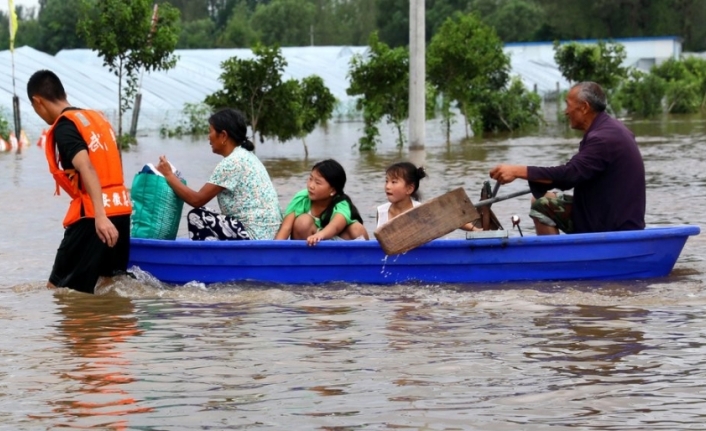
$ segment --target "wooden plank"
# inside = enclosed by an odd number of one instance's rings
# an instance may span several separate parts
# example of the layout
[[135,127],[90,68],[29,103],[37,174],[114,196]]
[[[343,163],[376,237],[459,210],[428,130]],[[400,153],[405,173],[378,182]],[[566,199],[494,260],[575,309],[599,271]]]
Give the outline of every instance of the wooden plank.
[[480,215],[465,192],[463,188],[459,188],[432,199],[392,219],[374,231],[375,236],[386,254],[391,255],[403,253],[451,232],[470,222],[475,222],[480,219]]

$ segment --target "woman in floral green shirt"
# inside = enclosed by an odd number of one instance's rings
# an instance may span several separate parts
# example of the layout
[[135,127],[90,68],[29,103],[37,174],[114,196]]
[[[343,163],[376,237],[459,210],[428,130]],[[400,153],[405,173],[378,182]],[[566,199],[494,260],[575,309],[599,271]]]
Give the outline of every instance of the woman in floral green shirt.
[[[273,239],[282,221],[277,194],[265,167],[253,153],[254,145],[246,136],[247,128],[244,115],[235,109],[226,108],[215,113],[209,119],[209,140],[213,152],[224,157],[214,170],[207,183],[198,191],[193,190],[181,182],[173,172],[165,156],[161,156],[157,168],[165,177],[177,196],[193,207],[187,217],[190,238],[194,240],[216,240]],[[201,207],[217,196],[221,213],[219,214]]]

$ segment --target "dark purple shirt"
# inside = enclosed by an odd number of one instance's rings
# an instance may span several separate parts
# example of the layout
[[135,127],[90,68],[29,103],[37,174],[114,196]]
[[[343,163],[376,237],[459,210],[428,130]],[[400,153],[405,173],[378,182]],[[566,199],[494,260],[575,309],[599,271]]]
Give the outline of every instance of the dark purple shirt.
[[[552,188],[563,190],[573,189],[574,202],[571,215],[574,225],[575,233],[637,230],[645,228],[646,189],[644,164],[642,157],[632,132],[619,121],[604,113],[599,113],[585,133],[579,147],[579,151],[565,165],[553,167],[540,167],[528,166],[528,180],[534,196],[539,197]],[[533,182],[542,179],[552,180],[552,185]]]

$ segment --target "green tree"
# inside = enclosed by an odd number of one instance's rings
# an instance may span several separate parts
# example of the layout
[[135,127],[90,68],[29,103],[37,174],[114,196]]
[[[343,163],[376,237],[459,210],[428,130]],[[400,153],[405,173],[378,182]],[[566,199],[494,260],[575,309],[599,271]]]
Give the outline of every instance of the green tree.
[[[247,0],[208,0],[208,9],[210,17],[214,21],[217,30],[223,29],[232,16],[234,10],[237,4],[244,4],[247,8],[249,1]],[[253,7],[250,11],[254,11]]]
[[702,83],[696,75],[690,69],[684,61],[672,59],[669,59],[661,64],[652,68],[651,73],[663,79],[666,84],[665,95],[667,108],[665,109],[669,113],[691,113],[698,112],[704,95],[701,93]]
[[[282,142],[295,138],[303,138],[313,130],[317,123],[330,119],[335,99],[319,77],[306,77],[302,82],[292,79],[282,82],[282,75],[287,64],[278,46],[271,47],[256,45],[253,49],[256,58],[246,60],[233,57],[222,63],[222,71],[220,78],[224,88],[206,97],[205,102],[213,108],[232,107],[243,112],[249,120],[254,135],[258,135],[263,143],[265,137],[274,138]],[[305,143],[305,152],[309,153]]]
[[370,37],[368,50],[365,56],[358,54],[352,56],[349,71],[349,87],[346,91],[349,96],[362,96],[356,100],[356,109],[363,112],[364,124],[364,136],[359,139],[359,147],[360,151],[374,150],[378,141],[379,132],[376,124],[384,117],[395,127],[398,133],[398,146],[404,146],[404,136],[402,130],[402,122],[408,117],[409,107],[409,55],[406,48],[392,48],[378,39],[377,33],[373,33]]
[[[4,50],[9,49],[9,17],[4,11],[0,11],[0,50]],[[18,26],[22,24],[18,16]],[[17,37],[15,41],[15,46],[18,46],[16,42],[17,42]]]
[[326,86],[322,78],[318,76],[311,76],[302,79],[300,87],[301,107],[299,113],[301,120],[301,129],[298,135],[302,139],[305,151],[305,155],[308,156],[308,148],[305,141],[305,136],[313,132],[318,125],[326,122],[331,119],[336,103],[336,99]]
[[506,42],[521,42],[534,40],[544,18],[544,11],[532,1],[524,0],[508,0],[499,4],[498,8],[486,17],[482,17],[485,23],[494,27],[499,37]]
[[40,31],[39,43],[35,48],[53,55],[62,49],[85,48],[86,44],[80,37],[76,30],[76,26],[79,20],[82,0],[48,0],[39,11],[38,20]]
[[270,90],[271,98],[265,103],[265,113],[261,117],[259,121],[258,126],[261,137],[261,143],[266,138],[276,139],[280,142],[285,142],[301,136],[302,117],[299,115],[302,109],[301,87],[298,81],[294,79],[290,79],[279,84]]
[[619,37],[611,34],[605,20],[601,18],[603,14],[603,10],[607,8],[615,13],[615,8],[613,4],[622,3],[624,0],[613,0],[606,2],[599,0],[592,2],[580,2],[576,0],[535,0],[543,8],[546,19],[543,32],[552,39],[566,40]]
[[[533,0],[544,12],[544,18],[537,36],[538,40],[610,39],[628,37],[678,35],[683,39],[684,49],[691,51],[701,51],[706,49],[706,27],[699,24],[706,19],[706,2],[699,0],[595,0],[587,3],[577,0]],[[489,3],[501,4],[493,0],[474,0]]]
[[170,3],[180,11],[180,15],[183,23],[187,23],[193,21],[197,21],[209,18],[209,0],[170,0]]
[[41,43],[41,34],[42,30],[37,19],[30,19],[23,21],[18,22],[18,30],[16,34],[15,47],[25,46],[36,47]]
[[78,24],[78,30],[85,38],[89,47],[103,57],[104,63],[118,78],[118,137],[122,140],[122,114],[130,107],[137,88],[137,76],[139,71],[167,70],[175,66],[176,58],[173,54],[179,35],[179,11],[167,3],[162,3],[159,8],[157,25],[152,29],[152,18],[153,6],[151,0],[132,0],[128,2],[120,0],[84,0],[82,8],[82,16]]
[[[361,45],[366,44],[371,33],[377,29],[376,23],[377,15],[377,4],[378,0],[346,0],[348,1],[335,2],[336,18],[337,25],[344,29],[350,29],[350,37],[342,44]],[[337,32],[341,30],[334,30]]]
[[10,123],[7,118],[10,118],[10,114],[7,113],[4,108],[0,108],[0,138],[9,139],[10,127]]
[[[477,15],[457,13],[447,19],[432,39],[427,52],[427,76],[431,84],[450,101],[456,102],[467,121],[471,124],[480,116],[480,101],[484,95],[503,90],[508,80],[510,61],[503,51],[503,45],[493,28],[483,23]],[[450,118],[449,112],[442,112],[443,118]],[[451,103],[446,103],[443,109],[450,109]]]
[[185,103],[182,110],[182,117],[175,127],[171,127],[165,124],[160,129],[160,137],[179,137],[187,135],[194,136],[209,134],[209,126],[208,119],[212,113],[211,108],[204,103]]
[[310,44],[310,37],[311,27],[314,23],[315,7],[310,2],[301,0],[273,0],[267,5],[258,5],[251,19],[251,26],[260,34],[261,42],[267,45],[276,44],[283,46],[304,46]]
[[223,84],[223,88],[206,97],[205,102],[215,109],[226,107],[231,107],[242,111],[248,119],[254,134],[260,134],[262,140],[262,135],[259,125],[261,118],[266,116],[268,107],[276,103],[274,90],[283,83],[281,78],[287,63],[277,46],[269,47],[261,45],[257,45],[252,49],[255,59],[240,59],[236,57],[229,58],[221,64],[222,72],[219,79]]
[[478,124],[475,130],[490,131],[512,131],[540,125],[541,120],[541,98],[538,94],[528,91],[519,78],[513,78],[506,89],[486,92],[480,100]]
[[[18,20],[18,29],[16,35],[14,44],[15,48],[26,46],[37,47],[40,41],[40,32],[41,30],[37,21],[34,17],[34,8],[27,8],[17,5],[16,9]],[[9,16],[4,12],[0,10],[0,49],[4,50],[9,48]]]
[[[377,0],[376,7],[372,10],[376,11],[376,30],[378,31],[380,40],[393,47],[405,46],[409,45],[409,22],[410,0]],[[425,0],[425,29],[426,39],[428,43],[447,18],[457,12],[466,12],[474,9],[471,0]],[[488,0],[494,2],[497,0]]]
[[706,105],[706,60],[701,58],[691,56],[693,57],[687,57],[682,60],[686,69],[695,77],[699,84],[698,89],[701,100],[700,106],[702,110]]
[[664,9],[665,15],[652,16],[655,22],[655,25],[659,25],[659,21],[668,17],[673,24],[669,27],[669,32],[655,33],[656,34],[677,34],[684,38],[684,49],[694,51],[703,51],[706,47],[706,27],[702,25],[706,18],[706,2],[699,0],[671,0]]
[[644,117],[651,117],[659,114],[663,112],[662,102],[665,96],[666,90],[666,84],[665,80],[653,73],[646,73],[636,69],[631,69],[628,73],[628,77],[621,85],[615,95],[616,105],[621,107],[626,110],[628,114],[635,114]]
[[467,12],[475,9],[473,8],[471,0],[426,0],[426,7],[425,17],[426,25],[426,38],[428,43],[433,36],[440,28],[448,17],[452,16],[456,12]]
[[205,18],[182,23],[182,27],[176,48],[181,49],[204,48],[214,48],[214,41],[215,25],[211,19]]
[[[313,20],[313,32],[312,37],[313,45],[322,46],[348,45],[355,44],[354,39],[355,29],[358,27],[357,22],[360,18],[358,15],[359,11],[348,6],[357,4],[359,2],[340,2],[332,0],[310,0],[315,9]],[[352,17],[348,17],[348,13],[354,13]],[[366,0],[360,0],[361,3]]]
[[258,39],[257,32],[251,27],[250,17],[252,13],[245,2],[240,2],[234,6],[232,15],[225,26],[220,33],[216,42],[216,46],[228,48],[233,47],[251,47]]
[[376,22],[380,40],[392,47],[408,46],[409,42],[409,0],[377,0],[377,11]]
[[614,89],[627,75],[627,69],[622,64],[626,56],[624,46],[618,43],[607,43],[601,40],[596,44],[584,44],[576,42],[561,44],[556,40],[554,46],[555,53],[554,58],[563,76],[572,83],[591,81],[598,83],[608,91]]

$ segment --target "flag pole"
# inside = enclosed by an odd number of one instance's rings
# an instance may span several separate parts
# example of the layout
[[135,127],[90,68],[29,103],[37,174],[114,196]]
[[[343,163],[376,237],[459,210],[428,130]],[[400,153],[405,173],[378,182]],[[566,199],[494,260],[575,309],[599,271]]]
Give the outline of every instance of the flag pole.
[[8,8],[10,39],[11,65],[12,73],[13,99],[13,115],[15,131],[15,136],[19,139],[21,132],[21,123],[19,99],[16,92],[14,53],[14,39],[17,28],[17,18],[16,11],[14,7],[14,0],[8,0],[9,10]]
[[14,52],[11,52],[12,71],[13,93],[13,115],[15,131],[15,135],[19,140],[21,132],[21,120],[19,99],[16,93],[15,78],[14,56]]

